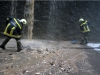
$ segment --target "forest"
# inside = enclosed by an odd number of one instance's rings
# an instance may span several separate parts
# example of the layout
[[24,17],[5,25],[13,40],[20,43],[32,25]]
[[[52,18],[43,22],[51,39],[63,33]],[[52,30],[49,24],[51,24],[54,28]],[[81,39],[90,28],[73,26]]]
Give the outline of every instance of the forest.
[[[16,17],[20,19],[23,18],[27,18],[28,22],[29,22],[27,26],[24,27],[23,34],[23,38],[28,38],[29,34],[28,28],[29,28],[31,22],[33,23],[31,28],[34,28],[30,31],[32,32],[30,37],[32,37],[34,39],[42,39],[61,40],[65,40],[80,39],[80,33],[81,35],[79,28],[79,18],[83,18],[89,21],[90,23],[90,27],[91,31],[89,35],[90,42],[91,41],[100,41],[99,37],[100,35],[100,29],[99,31],[100,23],[99,21],[100,17],[100,2],[98,1],[73,1],[75,0],[69,1],[57,1],[53,0],[45,1],[37,1],[31,0],[33,1],[33,8],[30,7],[30,5],[32,6],[32,4],[27,3],[30,1],[17,1],[10,0],[12,1],[0,1],[0,11],[1,17],[0,15],[1,23],[1,27],[0,32],[3,32],[5,28],[5,21],[7,16],[10,15],[14,15],[12,16]],[[29,17],[29,13],[27,12],[32,12],[30,13],[32,17]],[[27,30],[28,32],[26,32]],[[2,35],[1,37],[3,37]],[[32,9],[29,9],[30,8]]]

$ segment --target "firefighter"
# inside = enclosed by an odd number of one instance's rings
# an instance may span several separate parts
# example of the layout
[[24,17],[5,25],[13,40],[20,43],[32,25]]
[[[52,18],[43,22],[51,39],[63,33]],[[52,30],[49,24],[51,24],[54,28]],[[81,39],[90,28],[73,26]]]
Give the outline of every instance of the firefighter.
[[82,34],[82,36],[80,44],[87,44],[88,42],[88,36],[87,38],[89,31],[90,33],[90,29],[88,25],[89,25],[89,22],[88,21],[83,19],[84,18],[80,18],[79,20],[80,24],[80,30]]
[[2,44],[0,45],[0,49],[1,47],[4,51],[5,50],[5,46],[11,38],[14,38],[16,40],[17,44],[17,52],[20,52],[22,50],[21,41],[20,42],[21,39],[23,26],[27,24],[27,21],[24,19],[19,20],[19,19],[11,17],[8,17],[6,23],[7,26],[6,27],[3,33],[6,37]]

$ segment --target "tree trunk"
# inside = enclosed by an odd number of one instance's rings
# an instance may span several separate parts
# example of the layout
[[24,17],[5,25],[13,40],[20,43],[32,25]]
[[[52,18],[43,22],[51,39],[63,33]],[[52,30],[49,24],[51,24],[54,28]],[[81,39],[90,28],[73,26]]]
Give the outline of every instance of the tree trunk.
[[26,5],[25,10],[26,8],[25,13],[25,15],[27,20],[28,30],[28,39],[30,39],[31,41],[33,34],[33,28],[34,24],[33,26],[34,22],[34,0],[26,0]]

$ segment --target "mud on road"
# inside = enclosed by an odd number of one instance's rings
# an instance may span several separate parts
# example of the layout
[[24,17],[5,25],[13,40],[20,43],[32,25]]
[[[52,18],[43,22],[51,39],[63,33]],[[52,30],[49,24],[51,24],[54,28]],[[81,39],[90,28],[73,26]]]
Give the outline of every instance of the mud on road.
[[[22,40],[22,42],[24,49],[20,52],[16,52],[17,48],[16,45],[16,41],[12,39],[12,40],[8,41],[10,42],[6,45],[6,49],[4,52],[1,48],[0,51],[0,75],[99,75],[100,73],[100,56],[100,52],[95,51],[92,49],[86,46],[78,44],[79,43],[73,44],[72,45],[70,41],[59,41],[41,40]],[[2,44],[3,39],[1,39],[0,41]]]

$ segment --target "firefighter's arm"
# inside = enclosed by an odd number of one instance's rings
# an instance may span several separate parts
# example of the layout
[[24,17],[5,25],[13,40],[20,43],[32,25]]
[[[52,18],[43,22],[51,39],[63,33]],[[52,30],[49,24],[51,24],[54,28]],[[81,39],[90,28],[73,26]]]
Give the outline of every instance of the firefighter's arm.
[[12,16],[8,16],[6,20],[6,27],[7,25],[13,18]]

